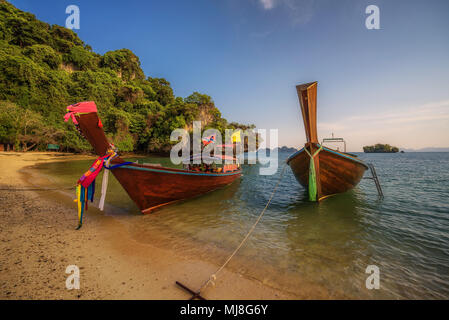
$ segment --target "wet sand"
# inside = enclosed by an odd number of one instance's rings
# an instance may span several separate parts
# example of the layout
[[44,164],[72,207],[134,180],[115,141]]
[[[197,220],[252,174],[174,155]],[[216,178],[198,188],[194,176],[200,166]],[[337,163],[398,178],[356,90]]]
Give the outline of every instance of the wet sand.
[[[27,176],[23,169],[31,165],[54,161],[95,158],[86,156],[51,153],[24,153],[0,152],[0,248],[0,299],[189,299],[190,295],[175,285],[176,279],[196,290],[218,266],[209,262],[180,255],[179,252],[136,241],[123,222],[111,216],[106,216],[96,208],[90,206],[86,222],[81,230],[75,231],[77,223],[76,207],[71,198],[56,190],[48,191],[14,191],[10,189],[29,188],[36,184],[41,184]],[[202,294],[209,299],[287,299],[304,298],[304,296],[284,292],[266,285],[255,279],[249,279],[239,274],[225,269],[220,273],[215,286],[208,287]],[[68,276],[65,272],[68,265],[77,265],[80,270],[80,290],[67,290],[65,284]],[[154,234],[156,244],[158,235]]]

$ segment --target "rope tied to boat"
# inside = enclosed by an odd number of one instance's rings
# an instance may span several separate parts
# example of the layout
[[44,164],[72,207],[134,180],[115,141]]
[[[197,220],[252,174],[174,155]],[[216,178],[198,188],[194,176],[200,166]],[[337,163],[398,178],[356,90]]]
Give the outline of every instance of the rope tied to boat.
[[72,187],[58,188],[41,188],[37,187],[21,188],[0,188],[1,191],[21,192],[28,191],[57,191],[68,190],[72,190],[77,187],[75,186],[70,186]]
[[323,147],[324,146],[320,145],[320,148],[313,153],[313,155],[306,149],[308,148],[304,148],[305,152],[309,155],[310,159],[309,163],[309,185],[308,183],[309,191],[309,200],[312,201],[316,201],[317,194],[317,190],[316,173],[314,162],[314,158],[322,151]]
[[198,298],[205,300],[201,295],[201,291],[207,288],[208,284],[212,284],[214,287],[217,276],[226,266],[242,247],[246,242],[262,218],[266,210],[270,204],[276,192],[281,180],[282,180],[287,163],[284,163],[282,170],[275,186],[270,196],[268,201],[256,220],[246,235],[230,256],[226,260],[201,286],[196,292],[188,288],[179,282],[177,281],[175,283],[192,294],[191,300]]
[[109,175],[109,171],[123,166],[131,164],[133,162],[125,162],[121,163],[111,166],[110,164],[111,160],[117,156],[117,154],[116,153],[114,157],[109,157],[106,161],[103,166],[106,169],[103,174],[102,184],[101,193],[101,197],[99,203],[99,208],[102,212],[104,209],[105,199],[107,192],[108,183]]

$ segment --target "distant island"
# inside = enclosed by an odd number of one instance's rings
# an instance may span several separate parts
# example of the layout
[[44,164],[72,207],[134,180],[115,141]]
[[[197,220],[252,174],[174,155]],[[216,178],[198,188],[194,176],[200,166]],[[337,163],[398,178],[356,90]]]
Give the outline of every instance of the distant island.
[[391,146],[388,144],[377,144],[373,146],[364,146],[363,149],[365,153],[395,153],[399,152],[399,148],[392,146]]
[[278,152],[286,152],[293,153],[299,150],[295,149],[297,148],[290,147],[292,148],[285,146],[280,147],[276,148],[278,149]]
[[277,152],[284,152],[293,153],[299,150],[297,149],[292,147],[282,146],[283,147],[279,147],[271,149],[270,148],[260,149],[257,151],[261,151],[266,150],[267,153],[270,153],[272,151],[277,150]]

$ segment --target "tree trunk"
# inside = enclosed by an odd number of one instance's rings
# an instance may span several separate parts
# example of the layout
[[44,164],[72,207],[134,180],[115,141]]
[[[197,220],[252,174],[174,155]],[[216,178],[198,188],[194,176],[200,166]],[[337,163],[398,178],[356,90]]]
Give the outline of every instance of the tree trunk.
[[32,144],[31,146],[24,149],[24,152],[26,152],[31,149],[37,145],[37,143]]

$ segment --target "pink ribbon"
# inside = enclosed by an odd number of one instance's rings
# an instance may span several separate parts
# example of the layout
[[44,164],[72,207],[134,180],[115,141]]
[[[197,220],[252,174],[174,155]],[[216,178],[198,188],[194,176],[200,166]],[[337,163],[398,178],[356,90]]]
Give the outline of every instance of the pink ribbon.
[[97,108],[95,102],[91,101],[87,101],[85,102],[81,102],[68,106],[67,109],[68,113],[66,113],[64,117],[64,121],[66,122],[71,118],[74,124],[78,125],[78,121],[76,119],[75,114],[82,113],[88,113],[97,112]]
[[[100,157],[94,162],[89,170],[78,180],[78,184],[80,184],[87,189],[90,185],[95,179],[101,171],[103,167],[104,163],[104,159],[111,155],[107,153],[107,155]],[[90,174],[86,176],[87,172],[90,172]],[[98,164],[97,166],[97,162],[99,162]]]

